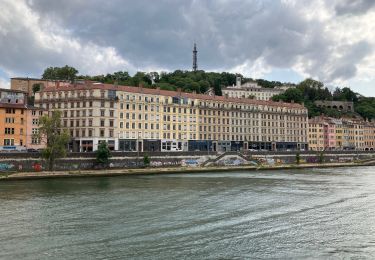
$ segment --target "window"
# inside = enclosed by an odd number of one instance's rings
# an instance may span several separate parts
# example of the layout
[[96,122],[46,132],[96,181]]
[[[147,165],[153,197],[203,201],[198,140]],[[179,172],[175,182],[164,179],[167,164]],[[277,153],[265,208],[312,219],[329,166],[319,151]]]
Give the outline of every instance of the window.
[[102,119],[100,121],[100,126],[103,127],[105,126],[105,121],[106,120]]
[[5,128],[5,134],[14,134],[14,128]]
[[38,125],[39,123],[39,119],[34,119],[36,118],[32,119],[32,125]]
[[100,116],[104,117],[105,115],[105,110],[100,110]]
[[89,119],[89,126],[92,127],[92,119]]
[[104,129],[100,129],[100,137],[104,137],[105,131]]
[[[14,123],[14,118],[5,118],[5,123]],[[22,125],[23,123],[23,119],[21,123]]]
[[4,139],[4,146],[13,146],[14,144],[14,139]]
[[9,114],[15,114],[15,109],[10,108],[6,108],[6,113]]

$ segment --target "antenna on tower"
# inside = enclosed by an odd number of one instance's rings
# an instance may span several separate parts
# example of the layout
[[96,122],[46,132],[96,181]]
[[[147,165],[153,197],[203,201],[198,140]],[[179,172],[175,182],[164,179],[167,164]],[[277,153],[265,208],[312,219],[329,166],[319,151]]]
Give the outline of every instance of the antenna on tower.
[[194,72],[197,71],[198,66],[197,65],[197,52],[196,43],[194,43],[193,54],[193,70]]

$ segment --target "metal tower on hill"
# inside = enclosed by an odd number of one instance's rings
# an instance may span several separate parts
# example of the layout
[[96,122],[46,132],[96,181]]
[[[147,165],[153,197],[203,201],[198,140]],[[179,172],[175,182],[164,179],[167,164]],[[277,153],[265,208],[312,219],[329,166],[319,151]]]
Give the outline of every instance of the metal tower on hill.
[[197,52],[196,43],[194,43],[193,54],[193,70],[194,72],[197,71],[198,66],[197,65]]

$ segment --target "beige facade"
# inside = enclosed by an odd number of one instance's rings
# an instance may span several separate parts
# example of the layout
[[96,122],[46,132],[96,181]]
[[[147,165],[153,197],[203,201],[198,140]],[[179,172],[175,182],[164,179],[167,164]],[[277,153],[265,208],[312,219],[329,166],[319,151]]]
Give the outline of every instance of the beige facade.
[[274,96],[280,94],[284,92],[285,91],[281,89],[265,88],[243,87],[241,86],[240,88],[236,87],[227,87],[222,89],[223,96],[224,95],[234,98],[252,98],[258,100],[269,100]]
[[46,143],[46,140],[38,137],[39,129],[39,123],[40,117],[47,114],[47,111],[43,109],[35,107],[28,107],[26,111],[26,116],[27,120],[26,127],[26,142],[25,144],[27,148],[37,149],[41,149],[45,147]]
[[98,83],[86,82],[82,84],[46,88],[35,96],[36,104],[50,110],[58,109],[63,111],[63,126],[67,128],[73,137],[72,150],[88,151],[96,150],[98,143],[102,140],[108,141],[113,150],[124,150],[133,151],[139,149],[152,151],[167,150],[181,151],[186,150],[216,150],[261,149],[274,150],[297,149],[305,149],[307,145],[307,109],[298,104],[294,104],[246,99],[229,98],[217,96],[200,95],[178,91],[163,91],[165,90],[111,85]]
[[272,88],[264,88],[258,85],[257,82],[247,82],[243,84],[241,84],[241,78],[237,77],[236,81],[236,85],[230,86],[228,86],[222,89],[222,92],[223,96],[226,96],[230,98],[243,98],[250,99],[263,100],[267,101],[271,99],[274,95],[277,95],[283,93],[287,89],[291,87],[286,85],[284,86],[286,87]]

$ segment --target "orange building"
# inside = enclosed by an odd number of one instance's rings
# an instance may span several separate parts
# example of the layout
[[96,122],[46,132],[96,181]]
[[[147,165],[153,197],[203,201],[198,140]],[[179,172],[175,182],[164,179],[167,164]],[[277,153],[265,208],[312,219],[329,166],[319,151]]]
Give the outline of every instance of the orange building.
[[47,112],[44,109],[31,107],[27,105],[27,92],[7,89],[0,89],[0,152],[5,150],[9,151],[16,150],[20,151],[25,150],[28,148],[35,148],[33,149],[43,148],[44,144],[33,135],[38,132],[39,126],[39,117]]
[[26,141],[27,113],[26,115],[27,105],[27,95],[25,92],[13,90],[5,89],[0,89],[0,150],[25,150]]

